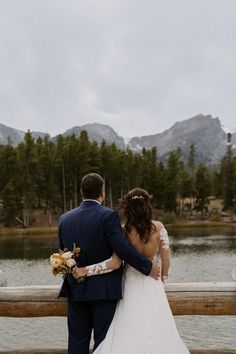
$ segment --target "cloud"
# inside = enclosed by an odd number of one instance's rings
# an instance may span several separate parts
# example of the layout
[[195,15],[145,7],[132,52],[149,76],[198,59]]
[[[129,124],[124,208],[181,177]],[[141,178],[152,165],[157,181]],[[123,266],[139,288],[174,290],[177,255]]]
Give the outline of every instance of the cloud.
[[118,133],[127,137],[158,132],[168,128],[176,121],[185,119],[199,113],[211,114],[219,117],[224,124],[233,126],[236,109],[234,94],[236,87],[236,25],[234,17],[236,6],[235,0],[195,0],[163,1],[106,0],[94,1],[70,0],[66,1],[58,0],[2,0],[0,4],[0,121],[16,128],[47,131],[53,134],[61,132],[73,126],[95,121],[111,125]]

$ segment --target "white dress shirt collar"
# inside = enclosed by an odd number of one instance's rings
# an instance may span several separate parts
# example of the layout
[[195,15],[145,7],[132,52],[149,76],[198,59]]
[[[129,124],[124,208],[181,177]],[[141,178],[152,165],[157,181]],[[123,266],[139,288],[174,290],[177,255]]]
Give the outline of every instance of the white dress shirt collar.
[[90,201],[92,201],[98,203],[100,206],[101,204],[99,200],[91,199],[83,199],[83,202]]

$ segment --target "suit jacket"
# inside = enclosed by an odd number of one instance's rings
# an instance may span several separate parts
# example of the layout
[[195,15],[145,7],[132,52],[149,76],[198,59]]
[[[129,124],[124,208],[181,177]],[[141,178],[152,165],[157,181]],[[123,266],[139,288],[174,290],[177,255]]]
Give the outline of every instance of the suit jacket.
[[[95,201],[89,200],[83,201],[79,207],[67,212],[60,217],[59,224],[59,238],[60,250],[66,248],[71,251],[74,244],[82,249],[79,259],[79,266],[85,266],[101,262],[111,257],[114,250],[120,258],[147,276],[151,272],[152,262],[147,259],[138,253],[134,247],[127,241],[121,229],[119,216],[117,212],[111,209],[104,207]],[[122,275],[122,267],[119,269],[106,274],[88,277],[84,282],[79,283],[74,279],[72,275],[67,275],[64,280],[58,297],[68,297],[70,301],[94,301],[103,299],[112,300],[117,300],[122,298],[122,291],[121,287]]]

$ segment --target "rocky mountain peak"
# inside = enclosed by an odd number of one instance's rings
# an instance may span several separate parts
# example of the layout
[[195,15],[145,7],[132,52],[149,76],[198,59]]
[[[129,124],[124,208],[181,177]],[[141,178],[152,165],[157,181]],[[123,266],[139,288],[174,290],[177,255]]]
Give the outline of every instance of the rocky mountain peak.
[[66,136],[70,135],[75,134],[75,136],[80,136],[81,131],[86,130],[88,134],[88,136],[91,141],[95,141],[99,144],[101,143],[103,139],[109,144],[115,143],[119,148],[124,149],[126,144],[125,143],[124,138],[118,135],[110,126],[97,123],[90,123],[92,124],[87,124],[80,126],[74,127],[66,131],[63,135]]
[[181,148],[184,159],[187,158],[188,152],[191,144],[195,145],[198,160],[202,160],[209,163],[214,162],[224,155],[226,144],[226,134],[223,130],[219,118],[214,118],[210,115],[200,114],[196,116],[180,122],[175,123],[172,127],[162,133],[146,136],[132,138],[129,142],[131,149],[138,150],[144,147],[148,148],[157,147],[159,157],[165,159],[169,152]]
[[24,136],[25,132],[20,130],[15,129],[7,126],[3,124],[0,124],[0,145],[5,145],[8,143],[8,139],[10,139],[10,140],[14,146],[18,145],[22,140]]

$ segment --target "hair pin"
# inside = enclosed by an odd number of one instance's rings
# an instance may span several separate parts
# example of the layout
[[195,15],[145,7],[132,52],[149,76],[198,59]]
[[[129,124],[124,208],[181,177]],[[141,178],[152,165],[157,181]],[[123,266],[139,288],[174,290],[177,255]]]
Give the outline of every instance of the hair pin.
[[130,198],[132,199],[134,200],[135,199],[143,199],[145,198],[141,195],[139,196],[135,195]]

